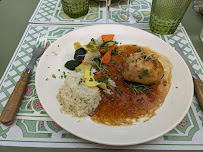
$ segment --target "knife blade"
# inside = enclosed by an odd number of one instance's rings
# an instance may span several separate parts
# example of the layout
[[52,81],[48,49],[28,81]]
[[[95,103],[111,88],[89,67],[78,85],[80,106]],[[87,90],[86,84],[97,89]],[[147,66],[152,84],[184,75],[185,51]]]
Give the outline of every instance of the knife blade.
[[194,85],[195,91],[195,93],[197,97],[201,110],[203,111],[203,84],[201,80],[194,70],[189,62],[186,57],[182,50],[177,42],[175,42],[175,49],[183,59],[187,65],[190,71],[193,78]]

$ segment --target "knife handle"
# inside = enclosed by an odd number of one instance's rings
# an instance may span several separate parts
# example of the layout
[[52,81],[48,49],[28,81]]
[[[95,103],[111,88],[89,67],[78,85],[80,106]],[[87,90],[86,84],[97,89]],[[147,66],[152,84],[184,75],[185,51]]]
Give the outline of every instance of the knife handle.
[[30,73],[24,72],[23,73],[17,84],[14,89],[7,103],[2,112],[0,117],[0,121],[2,124],[9,125],[12,123],[17,113],[23,97],[30,77]]
[[202,81],[198,78],[199,79],[194,79],[195,91],[199,104],[202,111],[203,111],[203,85]]

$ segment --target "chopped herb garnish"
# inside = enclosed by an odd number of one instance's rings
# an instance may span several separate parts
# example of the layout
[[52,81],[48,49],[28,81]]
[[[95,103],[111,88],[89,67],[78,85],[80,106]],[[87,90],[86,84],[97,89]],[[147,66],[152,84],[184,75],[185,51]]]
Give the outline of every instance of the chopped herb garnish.
[[143,93],[147,93],[148,89],[149,91],[151,87],[151,85],[147,85],[136,83],[128,82],[130,83],[124,82],[124,86],[131,89],[133,91],[138,94]]
[[151,92],[147,92],[146,95],[149,95],[150,93]]
[[145,77],[147,75],[148,71],[148,69],[143,69],[143,72],[142,77]]
[[137,99],[137,102],[141,102],[141,99]]
[[148,75],[148,69],[143,69],[142,73],[139,69],[138,72],[142,75],[138,75],[139,79],[141,79],[146,76]]
[[57,70],[60,71],[60,69]]
[[63,75],[61,75],[61,79],[63,79]]
[[115,101],[113,100],[115,100],[114,96],[111,100]]
[[140,48],[137,49],[138,52],[142,52],[142,49]]
[[48,68],[50,68],[49,66]]
[[49,78],[46,78],[46,82],[48,79]]
[[59,45],[58,46],[59,48]]
[[59,104],[62,105],[62,104],[63,103]]
[[115,89],[118,91],[119,95],[122,95],[122,91],[118,88]]
[[107,99],[106,96],[102,99],[105,100]]
[[115,63],[116,60],[113,58],[110,60],[110,63]]
[[112,74],[113,73],[109,72],[108,76],[111,76]]
[[93,81],[93,78],[90,78],[89,81]]
[[65,72],[63,70],[63,77],[66,78],[67,76]]
[[79,86],[82,82],[82,79],[79,79],[81,80],[78,82]]
[[121,56],[126,52],[123,51],[121,51],[119,56]]
[[116,49],[111,51],[112,55],[116,55],[114,56],[118,55],[118,51]]
[[52,74],[52,77],[55,78],[56,78],[55,74]]
[[163,86],[166,86],[166,83],[164,83]]
[[117,82],[118,85],[120,85],[120,82]]
[[132,63],[136,62],[134,61],[136,60],[132,60]]
[[114,80],[118,80],[118,77],[115,77]]
[[132,46],[136,46],[138,45],[134,45]]
[[106,84],[108,87],[108,77],[107,76],[105,77],[106,76],[102,76],[96,80],[99,82],[102,82]]
[[121,72],[121,70],[119,69],[116,70],[119,72]]
[[139,79],[142,79],[142,76],[140,75],[138,75]]
[[177,85],[176,88],[178,88]]
[[126,47],[126,49],[129,49],[129,47]]
[[120,44],[122,44],[121,41]]

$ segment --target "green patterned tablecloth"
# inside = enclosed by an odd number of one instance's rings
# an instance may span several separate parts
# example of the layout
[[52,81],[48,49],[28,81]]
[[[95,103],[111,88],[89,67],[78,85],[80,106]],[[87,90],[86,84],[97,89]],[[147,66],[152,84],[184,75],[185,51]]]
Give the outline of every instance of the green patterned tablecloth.
[[[88,14],[82,17],[75,19],[68,17],[63,11],[62,6],[60,0],[41,0],[38,5],[34,13],[30,19],[29,22],[33,23],[66,24],[84,24],[107,23],[107,15],[106,3],[101,1],[95,0],[90,0],[90,8]],[[113,0],[110,9],[108,22],[111,23],[127,23],[131,24],[136,23],[148,23],[149,21],[150,14],[151,8],[151,0],[135,0],[131,1],[130,10],[131,14],[130,18],[120,14],[120,11],[126,11],[127,9],[127,0]]]
[[[203,132],[203,114],[197,102],[196,97],[193,98],[192,104],[185,118],[181,121],[179,125],[168,133],[161,137],[148,143],[135,146],[121,147],[112,147],[96,144],[80,139],[64,130],[57,124],[49,118],[41,105],[36,93],[35,84],[35,70],[32,75],[23,100],[17,115],[17,120],[10,127],[0,124],[0,145],[15,146],[44,147],[55,147],[78,148],[117,148],[124,149],[122,148],[131,149],[203,149],[203,140],[202,136]],[[16,84],[21,74],[31,58],[32,50],[39,33],[47,34],[48,41],[51,45],[58,37],[83,26],[79,25],[58,25],[36,24],[30,24],[27,28],[11,60],[0,82],[0,112],[1,112]],[[203,81],[203,65],[186,32],[183,26],[179,26],[175,33],[171,35],[156,35],[174,47],[175,40],[180,44],[180,45],[194,69]],[[137,25],[137,27],[149,32],[150,32],[148,25]],[[36,69],[38,61],[35,66]]]

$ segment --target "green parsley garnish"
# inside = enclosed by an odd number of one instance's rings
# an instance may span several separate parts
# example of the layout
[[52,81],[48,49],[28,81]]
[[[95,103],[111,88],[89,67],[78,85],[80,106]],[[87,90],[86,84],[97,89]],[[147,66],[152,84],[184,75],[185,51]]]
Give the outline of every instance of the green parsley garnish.
[[122,91],[118,88],[115,89],[118,91],[119,95],[122,95]]
[[121,70],[119,69],[116,70],[119,72],[121,72]]
[[118,85],[120,85],[120,82],[117,82]]
[[150,93],[151,92],[147,92],[146,95],[149,95]]
[[140,48],[137,49],[138,52],[142,52],[142,49]]
[[58,46],[59,48],[59,45]]
[[130,83],[128,83],[124,81],[124,86],[131,89],[133,91],[138,94],[143,93],[147,93],[148,89],[149,91],[151,87],[151,85],[147,85],[136,83],[128,82]]
[[119,56],[121,56],[126,52],[123,51],[121,51]]
[[132,63],[136,62],[134,61],[136,60],[132,60]]
[[116,55],[114,56],[118,55],[118,51],[116,49],[111,51],[112,55]]
[[93,81],[93,78],[90,78],[89,81]]
[[79,79],[81,80],[78,82],[79,86],[82,82],[82,79]]
[[111,58],[110,63],[115,63],[116,60],[113,58]]
[[163,86],[166,86],[166,83],[164,83]]
[[48,68],[50,68],[49,66]]
[[49,78],[46,78],[46,82],[48,79]]
[[57,70],[60,71],[60,69]]
[[129,49],[129,47],[126,47],[126,49]]
[[106,84],[108,87],[108,77],[107,76],[105,77],[106,76],[102,76],[96,80],[99,82],[102,82]]
[[141,74],[137,76],[140,78],[138,79],[141,79],[146,76],[148,75],[148,69],[143,69],[142,73],[139,69],[138,72]]
[[137,99],[137,102],[141,102],[141,99]]
[[114,80],[118,80],[118,77],[115,77]]
[[177,85],[176,88],[178,88]]
[[52,77],[55,78],[56,78],[55,74],[52,74]]
[[138,45],[134,45],[132,46],[136,46]]

